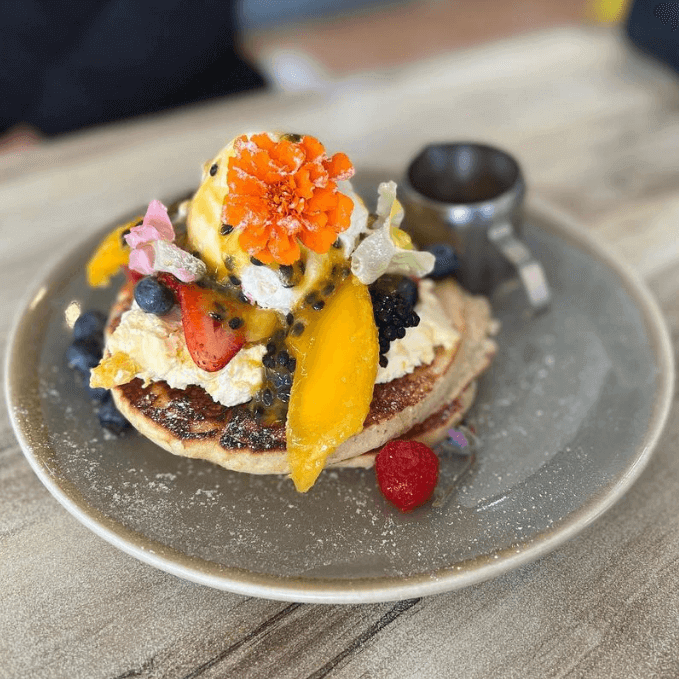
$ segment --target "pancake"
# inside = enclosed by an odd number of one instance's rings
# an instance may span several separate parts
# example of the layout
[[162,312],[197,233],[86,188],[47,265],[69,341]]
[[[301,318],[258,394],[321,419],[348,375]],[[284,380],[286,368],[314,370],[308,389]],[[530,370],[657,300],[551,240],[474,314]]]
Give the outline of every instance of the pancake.
[[[373,463],[377,450],[391,439],[412,438],[431,445],[444,436],[447,429],[460,421],[473,402],[476,378],[488,367],[496,351],[496,344],[490,337],[496,329],[487,300],[467,294],[451,280],[438,284],[435,291],[450,321],[461,334],[461,341],[454,349],[437,348],[432,362],[388,383],[375,385],[371,406],[362,431],[345,441],[329,456],[326,466],[370,467]],[[119,410],[141,434],[171,453],[190,458],[205,459],[231,470],[255,474],[286,474],[290,472],[287,460],[284,425],[264,426],[245,404],[229,408],[217,403],[199,386],[191,385],[184,389],[173,389],[163,380],[145,385],[138,378],[112,389],[113,398]],[[120,293],[109,318],[107,334],[113,333],[123,312],[129,308],[132,300],[132,286],[126,286]]]

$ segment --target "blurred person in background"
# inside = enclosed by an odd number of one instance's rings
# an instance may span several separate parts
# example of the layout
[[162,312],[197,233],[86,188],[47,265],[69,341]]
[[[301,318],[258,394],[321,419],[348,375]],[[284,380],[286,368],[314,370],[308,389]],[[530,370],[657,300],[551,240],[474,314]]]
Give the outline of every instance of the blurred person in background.
[[[337,78],[361,70],[391,66],[446,50],[458,49],[519,32],[586,20],[607,23],[622,21],[633,0],[490,0],[486,3],[467,0],[0,0],[0,153],[26,147],[43,137],[264,86],[264,78],[239,55],[237,33],[241,23],[249,49],[278,90],[326,90],[337,85]],[[655,0],[635,0],[628,33],[635,39],[633,20],[637,15],[648,23],[651,39],[658,41],[659,17],[673,32],[677,3],[659,3]],[[667,6],[667,17],[656,12]]]
[[239,56],[236,45],[235,2],[230,0],[0,0],[0,139],[8,146],[29,142],[43,135],[56,135],[85,127],[265,86],[262,76]]

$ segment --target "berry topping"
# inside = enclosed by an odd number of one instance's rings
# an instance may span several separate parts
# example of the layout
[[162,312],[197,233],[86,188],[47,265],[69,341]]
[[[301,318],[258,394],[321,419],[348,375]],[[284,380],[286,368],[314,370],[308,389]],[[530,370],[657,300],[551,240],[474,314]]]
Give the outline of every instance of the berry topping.
[[130,427],[129,423],[117,409],[112,399],[109,397],[102,403],[97,412],[99,421],[101,426],[116,435],[120,436],[124,431]]
[[387,364],[386,356],[391,342],[404,337],[407,328],[418,326],[420,319],[413,307],[417,301],[417,285],[410,279],[405,277],[392,275],[386,275],[381,277],[369,287],[370,294],[372,301],[374,318],[378,331],[380,365],[385,368]]
[[376,457],[375,467],[378,484],[385,498],[403,512],[408,512],[427,502],[435,489],[438,478],[439,462],[437,456],[428,446],[416,441],[395,440],[388,443]]
[[131,282],[134,285],[145,276],[137,271],[134,271],[125,265],[122,269],[125,275],[127,282]]
[[90,376],[93,368],[97,366],[102,356],[106,318],[104,314],[98,311],[87,311],[80,315],[74,324],[73,331],[74,340],[66,352],[66,361],[69,367],[78,372],[82,379],[85,392],[92,402],[99,404],[98,416],[102,426],[112,432],[119,435],[129,425],[125,419],[117,410],[113,404],[108,389],[90,386]]
[[213,309],[216,296],[214,292],[196,285],[180,285],[178,289],[178,297],[182,315],[182,322],[187,348],[195,364],[200,368],[209,372],[216,372],[228,364],[245,343],[245,336],[242,330],[232,330],[225,324],[211,317],[210,313]]
[[134,289],[134,296],[135,300],[141,309],[146,312],[161,316],[165,315],[170,312],[175,303],[175,297],[172,291],[164,285],[155,277],[144,277],[136,285]]
[[436,257],[434,268],[428,275],[428,277],[437,280],[453,274],[459,266],[459,263],[453,247],[444,243],[440,243],[424,248]]
[[68,367],[76,370],[85,376],[89,376],[90,369],[96,367],[100,360],[102,355],[102,350],[99,341],[92,339],[75,340],[66,350],[66,360]]
[[98,311],[87,311],[80,315],[76,321],[73,328],[73,336],[74,340],[82,340],[93,339],[100,343],[103,338],[103,332],[106,321],[106,316],[102,313]]
[[418,289],[416,280],[403,276],[396,286],[395,290],[397,294],[401,296],[409,307],[413,310],[419,299]]
[[102,403],[109,398],[110,393],[108,389],[98,387],[94,388],[89,385],[89,375],[85,381],[84,388],[86,393],[90,399],[96,403]]

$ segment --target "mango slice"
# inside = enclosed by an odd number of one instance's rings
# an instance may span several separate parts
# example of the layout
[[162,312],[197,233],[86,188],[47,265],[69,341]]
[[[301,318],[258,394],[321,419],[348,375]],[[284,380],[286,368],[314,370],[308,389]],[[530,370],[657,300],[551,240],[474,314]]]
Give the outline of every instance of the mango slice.
[[307,327],[299,337],[288,337],[288,345],[296,359],[297,366],[291,392],[286,428],[288,461],[291,469],[291,477],[298,491],[305,492],[313,485],[324,466],[327,457],[344,441],[361,431],[370,407],[378,366],[379,354],[378,337],[368,288],[351,275],[328,301],[324,310],[309,314]]
[[123,241],[123,233],[138,224],[143,217],[142,215],[127,223],[117,227],[105,237],[87,264],[86,271],[88,284],[92,287],[102,287],[108,285],[112,276],[118,273],[121,267],[129,262],[130,247]]

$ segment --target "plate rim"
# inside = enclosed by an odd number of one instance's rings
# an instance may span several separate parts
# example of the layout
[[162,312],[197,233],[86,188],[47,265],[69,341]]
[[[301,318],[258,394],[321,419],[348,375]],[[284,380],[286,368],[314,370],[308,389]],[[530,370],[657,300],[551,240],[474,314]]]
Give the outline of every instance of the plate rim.
[[49,448],[48,442],[39,440],[39,426],[22,417],[19,409],[21,376],[18,366],[11,360],[17,352],[22,328],[31,312],[45,294],[45,284],[74,254],[101,235],[98,231],[54,258],[44,274],[35,280],[20,304],[9,333],[5,353],[5,397],[12,427],[26,459],[42,483],[62,506],[91,531],[130,556],[183,579],[236,594],[285,601],[337,604],[378,603],[431,595],[459,589],[488,580],[540,558],[574,537],[614,505],[629,489],[645,469],[665,428],[674,394],[675,378],[674,356],[669,331],[662,311],[643,279],[607,244],[602,243],[569,215],[539,197],[530,196],[526,204],[526,221],[537,220],[541,228],[587,251],[614,272],[639,311],[656,361],[658,381],[648,426],[634,456],[619,476],[553,527],[536,535],[519,548],[512,546],[426,573],[412,575],[356,578],[307,578],[303,576],[280,576],[224,566],[213,561],[191,556],[126,527],[89,505],[76,486],[66,479],[59,480],[50,470],[40,450]]

